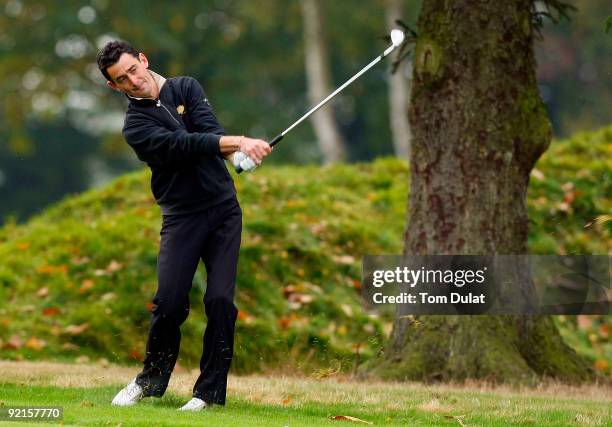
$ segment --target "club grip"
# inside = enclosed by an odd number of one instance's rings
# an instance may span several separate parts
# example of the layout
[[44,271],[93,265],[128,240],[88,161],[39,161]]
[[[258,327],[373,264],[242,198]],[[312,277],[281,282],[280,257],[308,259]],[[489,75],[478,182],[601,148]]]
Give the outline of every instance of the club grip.
[[273,147],[275,145],[282,140],[284,136],[282,134],[278,134],[273,140],[269,142],[269,145]]

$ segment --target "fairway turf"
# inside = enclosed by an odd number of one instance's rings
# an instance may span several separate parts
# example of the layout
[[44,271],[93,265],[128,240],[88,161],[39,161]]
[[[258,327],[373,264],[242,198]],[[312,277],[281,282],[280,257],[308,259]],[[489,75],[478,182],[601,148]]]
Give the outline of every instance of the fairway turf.
[[[176,410],[190,399],[190,384],[197,372],[175,374],[167,392],[162,399],[148,398],[133,407],[122,408],[110,406],[111,399],[133,373],[131,369],[90,365],[48,364],[32,375],[37,364],[0,361],[0,369],[4,374],[0,380],[0,405],[8,406],[29,405],[55,405],[64,407],[64,425],[135,426],[190,426],[195,425],[218,426],[335,426],[368,424],[329,419],[333,416],[348,415],[380,426],[403,426],[410,425],[433,426],[443,425],[522,426],[610,426],[611,390],[606,386],[572,387],[557,385],[536,389],[512,389],[505,387],[492,387],[484,385],[464,386],[423,385],[418,383],[357,382],[342,378],[315,379],[300,377],[263,376],[231,377],[227,405],[196,413],[184,413]],[[6,423],[2,425],[42,425],[38,423]],[[85,380],[83,373],[88,371],[90,380]],[[83,383],[86,387],[76,387],[74,383]]]

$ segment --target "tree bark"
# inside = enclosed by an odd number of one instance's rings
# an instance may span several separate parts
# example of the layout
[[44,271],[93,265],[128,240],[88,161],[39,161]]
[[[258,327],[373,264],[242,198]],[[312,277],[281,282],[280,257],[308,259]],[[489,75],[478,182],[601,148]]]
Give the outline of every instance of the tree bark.
[[[419,37],[414,56],[414,79],[410,113],[410,121],[413,134],[411,161],[410,192],[404,255],[449,254],[527,254],[528,220],[526,206],[526,195],[531,168],[551,142],[551,127],[536,85],[533,45],[534,33],[530,12],[530,0],[511,0],[500,2],[465,0],[424,0],[419,21]],[[471,378],[513,382],[531,382],[545,376],[571,381],[581,381],[593,377],[593,372],[586,362],[564,343],[549,316],[421,316],[416,323],[413,318],[398,316],[388,347],[377,361],[373,372],[383,377],[424,380],[463,380]],[[518,298],[533,291],[527,266],[519,266],[514,277],[519,284],[507,298]]]
[[[409,161],[410,153],[410,146],[412,135],[408,118],[408,105],[410,96],[412,73],[412,66],[404,61],[400,64],[395,73],[390,76],[388,84],[389,92],[389,105],[392,140],[396,156]],[[402,19],[402,6],[405,0],[387,0],[385,14],[387,27],[389,31],[398,26],[394,23],[398,19]]]
[[[314,106],[332,92],[331,88],[326,46],[323,33],[323,17],[319,0],[301,0],[304,27],[305,57],[306,74],[308,85],[308,92],[310,103]],[[314,129],[323,158],[325,164],[344,160],[346,156],[345,146],[333,114],[333,109],[328,106],[319,110],[312,115]]]

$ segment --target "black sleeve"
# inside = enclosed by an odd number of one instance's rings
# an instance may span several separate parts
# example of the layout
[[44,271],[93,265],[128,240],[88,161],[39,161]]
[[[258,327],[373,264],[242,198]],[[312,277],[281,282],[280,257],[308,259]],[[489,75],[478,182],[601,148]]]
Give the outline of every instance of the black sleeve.
[[151,165],[160,166],[171,164],[176,166],[200,156],[213,155],[221,155],[219,143],[220,136],[212,133],[196,132],[188,132],[182,129],[171,131],[153,120],[143,117],[127,118],[123,131],[124,138],[135,151],[139,159]]
[[212,107],[200,83],[195,78],[189,77],[185,77],[185,91],[188,104],[188,113],[196,131],[201,132],[212,133],[218,135],[226,135],[225,131],[218,121],[213,112]]

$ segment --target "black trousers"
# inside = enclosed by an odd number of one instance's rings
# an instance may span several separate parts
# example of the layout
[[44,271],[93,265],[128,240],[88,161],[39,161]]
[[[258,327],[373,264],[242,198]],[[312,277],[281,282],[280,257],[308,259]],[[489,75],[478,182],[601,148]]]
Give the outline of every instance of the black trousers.
[[202,258],[207,271],[207,287],[204,297],[204,307],[208,320],[203,338],[203,352],[200,362],[200,374],[193,389],[193,396],[205,401],[223,405],[226,399],[227,377],[233,355],[234,331],[238,310],[233,303],[242,226],[242,212],[236,198],[232,197],[226,201],[202,211],[184,215],[163,216],[160,249],[157,263],[158,287],[153,300],[153,306],[143,371],[137,376],[136,381],[144,390],[144,396],[162,397],[166,389],[178,356],[181,337],[180,326],[187,318],[189,311],[189,293],[198,263]]

